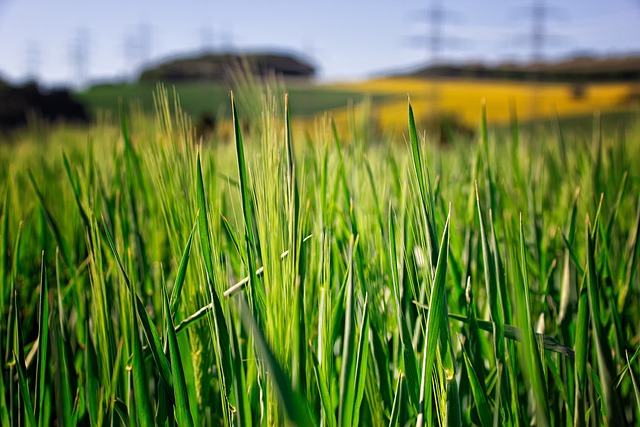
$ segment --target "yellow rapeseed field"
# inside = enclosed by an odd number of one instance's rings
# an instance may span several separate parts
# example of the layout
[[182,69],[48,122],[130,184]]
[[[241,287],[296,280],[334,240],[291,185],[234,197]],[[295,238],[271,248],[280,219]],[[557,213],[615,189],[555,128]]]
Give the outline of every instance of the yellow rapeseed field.
[[[486,101],[488,121],[493,124],[507,123],[510,119],[512,106],[516,107],[519,120],[523,121],[537,117],[549,117],[557,112],[559,116],[587,114],[597,111],[607,111],[623,108],[633,94],[639,90],[629,83],[593,84],[541,83],[534,85],[528,82],[515,82],[480,80],[444,79],[431,80],[412,78],[385,78],[355,83],[339,84],[339,88],[375,95],[383,95],[387,98],[372,105],[371,114],[383,130],[392,131],[406,129],[406,119],[407,97],[409,96],[418,116],[426,117],[435,111],[442,114],[452,115],[463,124],[474,128],[479,122],[482,100]],[[333,112],[337,123],[347,122],[347,108]]]

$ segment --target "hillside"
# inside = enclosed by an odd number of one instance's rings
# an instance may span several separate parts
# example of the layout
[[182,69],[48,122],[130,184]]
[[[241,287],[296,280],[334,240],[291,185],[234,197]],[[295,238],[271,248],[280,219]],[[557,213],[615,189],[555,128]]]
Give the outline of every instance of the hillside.
[[632,55],[630,56],[602,57],[578,56],[556,61],[533,63],[513,63],[507,62],[491,65],[483,63],[443,64],[422,67],[407,73],[399,73],[395,76],[428,77],[459,77],[481,79],[528,80],[535,78],[540,81],[553,82],[593,82],[636,81],[640,80],[640,55]]
[[308,79],[314,76],[316,71],[314,65],[294,55],[269,52],[239,54],[229,53],[215,54],[211,53],[181,57],[163,62],[143,70],[140,76],[140,82],[155,82],[160,81],[167,82],[204,81],[224,81],[228,79],[230,72],[239,66],[247,64],[254,74],[258,76],[266,76],[273,73],[278,76]]

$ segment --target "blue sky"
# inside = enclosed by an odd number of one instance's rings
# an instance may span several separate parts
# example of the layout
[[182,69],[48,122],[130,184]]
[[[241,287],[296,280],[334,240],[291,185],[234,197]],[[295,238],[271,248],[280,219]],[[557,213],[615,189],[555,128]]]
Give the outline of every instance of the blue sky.
[[[78,73],[72,62],[71,46],[80,33],[88,36],[87,78],[93,80],[115,79],[134,72],[137,63],[130,58],[144,51],[154,60],[211,46],[215,48],[229,47],[239,50],[278,48],[305,52],[317,61],[321,80],[359,79],[384,71],[402,69],[426,62],[429,52],[410,38],[427,33],[428,25],[420,16],[434,0],[372,0],[368,1],[348,0],[197,1],[137,0],[86,1],[70,0],[0,0],[0,76],[14,81],[23,79],[30,71],[49,84],[77,83]],[[530,9],[534,0],[498,1],[449,0],[441,3],[447,10],[443,34],[458,41],[443,50],[441,57],[450,60],[470,60],[492,62],[507,60],[525,60],[532,55],[527,39],[531,26]],[[552,38],[545,49],[545,56],[550,58],[580,52],[608,55],[640,51],[640,0],[568,0],[553,3],[547,0],[550,10],[547,28]],[[148,48],[140,50],[130,48],[141,33],[149,38]]]

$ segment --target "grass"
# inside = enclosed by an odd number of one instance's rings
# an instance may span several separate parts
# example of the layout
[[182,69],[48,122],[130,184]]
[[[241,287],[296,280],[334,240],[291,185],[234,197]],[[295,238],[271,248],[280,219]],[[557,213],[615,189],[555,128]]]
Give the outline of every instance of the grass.
[[[638,276],[640,217],[640,127],[609,132],[604,119],[590,124],[590,138],[557,125],[531,134],[514,123],[509,134],[487,128],[491,107],[481,108],[479,136],[440,147],[416,125],[417,106],[404,104],[406,144],[396,140],[371,141],[368,120],[351,120],[346,128],[323,116],[303,133],[291,126],[295,92],[282,99],[279,90],[260,89],[260,104],[240,93],[230,98],[234,129],[228,141],[210,146],[197,145],[188,119],[160,87],[155,96],[155,121],[135,113],[85,129],[55,127],[22,133],[13,144],[0,146],[0,340],[3,360],[0,378],[0,419],[3,425],[324,425],[639,425],[640,280]],[[235,105],[262,105],[249,115]],[[241,127],[244,113],[254,126]]]
[[[107,84],[93,86],[77,94],[78,98],[89,106],[90,110],[95,114],[105,111],[116,115],[120,106],[135,103],[146,113],[152,115],[155,107],[153,95],[155,84],[151,83],[136,83],[134,84]],[[310,117],[328,110],[340,108],[351,102],[358,103],[365,99],[367,95],[361,92],[330,86],[319,86],[303,83],[297,83],[288,87],[288,92],[291,96],[291,107],[296,117]],[[180,95],[181,103],[181,108],[195,119],[205,114],[214,117],[220,116],[228,119],[232,117],[229,99],[229,89],[226,84],[206,82],[186,82],[172,85]],[[385,96],[381,95],[373,97],[377,100],[383,100]]]

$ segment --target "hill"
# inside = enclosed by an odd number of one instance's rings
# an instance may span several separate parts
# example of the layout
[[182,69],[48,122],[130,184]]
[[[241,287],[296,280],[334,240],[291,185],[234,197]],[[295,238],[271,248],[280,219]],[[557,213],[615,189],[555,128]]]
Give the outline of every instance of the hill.
[[252,72],[258,76],[266,76],[273,73],[280,77],[292,77],[304,79],[308,79],[314,76],[316,72],[315,66],[292,54],[265,52],[242,54],[228,53],[216,54],[212,53],[188,56],[166,61],[141,71],[140,82],[155,82],[160,81],[172,83],[190,81],[226,81],[229,77],[230,71],[245,63],[249,65]]
[[577,56],[557,61],[531,63],[502,63],[495,65],[490,65],[483,63],[441,64],[422,67],[407,73],[400,73],[395,76],[428,77],[459,77],[481,79],[530,80],[534,78],[540,81],[551,82],[601,82],[636,81],[640,80],[640,55],[605,57]]

